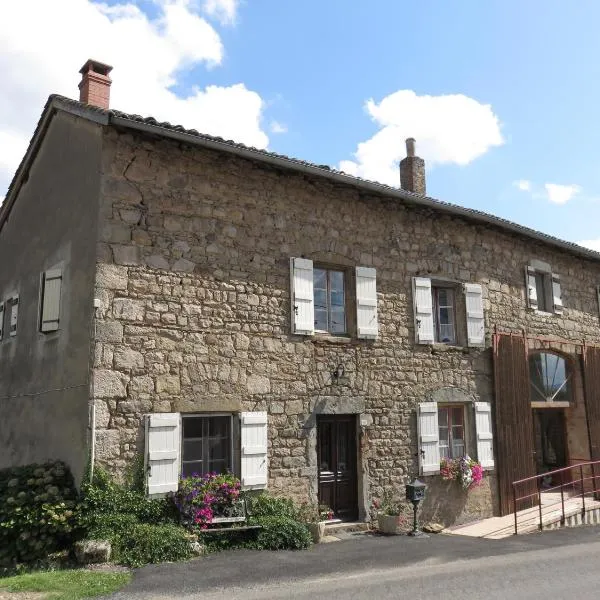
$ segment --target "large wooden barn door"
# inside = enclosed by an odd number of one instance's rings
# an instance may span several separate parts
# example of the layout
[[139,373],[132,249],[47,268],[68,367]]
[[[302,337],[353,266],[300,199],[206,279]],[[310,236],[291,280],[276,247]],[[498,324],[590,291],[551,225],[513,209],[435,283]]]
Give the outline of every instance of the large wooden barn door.
[[[522,336],[495,334],[494,339],[495,407],[497,473],[501,516],[513,512],[513,501],[512,482],[535,475],[533,423],[529,394],[529,381],[528,358],[526,339]],[[529,491],[522,486],[518,491],[519,495],[535,492],[535,485]],[[532,505],[531,501],[519,502],[518,510]]]
[[584,352],[584,371],[585,401],[590,447],[591,461],[600,460],[600,347],[585,347]]

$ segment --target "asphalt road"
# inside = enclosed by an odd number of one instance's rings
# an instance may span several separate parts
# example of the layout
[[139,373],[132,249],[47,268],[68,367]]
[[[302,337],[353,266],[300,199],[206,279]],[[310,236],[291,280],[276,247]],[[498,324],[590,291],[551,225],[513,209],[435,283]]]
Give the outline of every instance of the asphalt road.
[[209,599],[222,598],[251,600],[332,598],[382,600],[403,598],[510,599],[600,599],[600,529],[589,527],[536,534],[494,541],[450,536],[434,536],[428,539],[413,539],[405,537],[385,537],[364,535],[345,541],[317,546],[307,552],[279,552],[275,553],[242,551],[217,554],[186,563],[150,566],[136,571],[133,582],[112,599]]

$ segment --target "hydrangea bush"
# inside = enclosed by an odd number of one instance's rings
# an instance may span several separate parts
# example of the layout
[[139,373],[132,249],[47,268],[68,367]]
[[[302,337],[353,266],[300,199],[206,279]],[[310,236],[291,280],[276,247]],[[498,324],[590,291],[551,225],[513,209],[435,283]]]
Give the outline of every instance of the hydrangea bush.
[[203,475],[195,473],[180,480],[179,489],[173,496],[173,500],[180,513],[182,521],[187,526],[205,529],[211,524],[216,516],[230,515],[240,497],[241,485],[239,479],[230,474],[223,474],[211,473]]
[[483,469],[479,463],[467,455],[456,459],[442,459],[440,465],[440,472],[442,479],[451,481],[454,480],[458,481],[464,489],[471,489],[481,484],[483,477]]

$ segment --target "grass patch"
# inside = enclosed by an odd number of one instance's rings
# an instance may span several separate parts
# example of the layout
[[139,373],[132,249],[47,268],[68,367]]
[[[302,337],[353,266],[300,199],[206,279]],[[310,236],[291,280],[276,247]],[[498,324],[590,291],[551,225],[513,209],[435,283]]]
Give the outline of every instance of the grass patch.
[[0,579],[0,588],[12,592],[36,592],[47,593],[52,600],[76,600],[110,594],[118,590],[130,581],[131,575],[127,573],[98,572],[82,570],[65,570],[63,571],[54,571],[26,574]]

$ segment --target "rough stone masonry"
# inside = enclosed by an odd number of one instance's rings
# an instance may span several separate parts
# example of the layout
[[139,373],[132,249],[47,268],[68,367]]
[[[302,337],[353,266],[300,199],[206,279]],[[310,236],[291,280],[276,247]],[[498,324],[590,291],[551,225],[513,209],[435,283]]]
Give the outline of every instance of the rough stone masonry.
[[[359,476],[361,517],[367,516],[372,498],[382,498],[385,489],[401,493],[406,477],[416,472],[417,439],[415,410],[419,403],[448,390],[462,399],[493,402],[491,335],[494,326],[504,331],[527,331],[573,340],[600,341],[596,285],[600,280],[600,265],[526,238],[392,199],[289,170],[283,170],[218,152],[107,130],[104,139],[96,292],[102,306],[96,311],[93,399],[96,405],[96,458],[116,474],[121,474],[143,448],[142,416],[149,412],[187,412],[265,410],[269,413],[269,489],[302,501],[316,498],[315,414],[323,413],[361,414]],[[290,257],[304,257],[338,267],[371,266],[377,269],[379,336],[375,341],[290,334]],[[416,345],[411,280],[419,275],[484,285],[486,348]],[[467,495],[435,477],[427,478],[430,489],[427,507],[430,516],[448,522],[492,514],[494,498],[494,473],[487,474],[484,486]],[[561,277],[565,309],[562,315],[542,315],[526,309],[523,268],[532,257],[547,261]],[[346,375],[340,380],[333,379],[332,372],[341,363]]]

